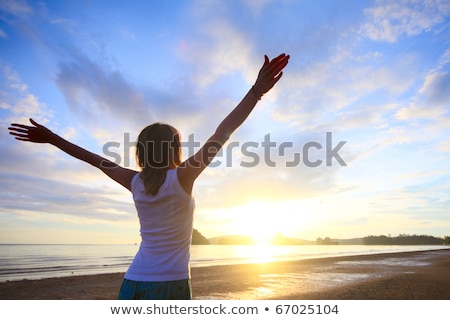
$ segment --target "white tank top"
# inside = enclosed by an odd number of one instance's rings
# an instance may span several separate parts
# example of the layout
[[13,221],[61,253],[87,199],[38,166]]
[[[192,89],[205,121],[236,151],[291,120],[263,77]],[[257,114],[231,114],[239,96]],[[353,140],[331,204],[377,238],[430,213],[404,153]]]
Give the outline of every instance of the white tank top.
[[146,195],[143,180],[139,177],[139,173],[134,176],[131,183],[131,190],[140,222],[141,244],[139,249],[125,276],[128,280],[153,282],[181,280],[190,278],[190,269],[189,265],[190,255],[190,249],[193,227],[194,198],[186,193],[178,181],[177,169],[167,171],[166,179],[156,195]]

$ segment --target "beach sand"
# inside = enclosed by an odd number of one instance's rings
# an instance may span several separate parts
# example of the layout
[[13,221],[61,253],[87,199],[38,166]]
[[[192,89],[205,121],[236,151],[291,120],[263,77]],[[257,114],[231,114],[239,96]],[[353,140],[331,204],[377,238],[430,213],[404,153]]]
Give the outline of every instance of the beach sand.
[[[224,266],[202,267],[192,268],[192,286],[194,299],[220,299],[235,300],[242,299],[253,300],[266,299],[289,300],[417,300],[450,300],[450,249],[445,250],[354,256],[348,257],[326,258],[296,261]],[[31,280],[12,281],[0,283],[0,299],[23,300],[35,299],[46,300],[57,300],[61,299],[74,300],[116,299],[123,274],[110,274]]]

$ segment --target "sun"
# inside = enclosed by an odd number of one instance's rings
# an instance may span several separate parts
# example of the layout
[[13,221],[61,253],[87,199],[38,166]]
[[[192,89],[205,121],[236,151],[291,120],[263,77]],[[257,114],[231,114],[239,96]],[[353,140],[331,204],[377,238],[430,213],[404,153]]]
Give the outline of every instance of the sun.
[[255,244],[260,245],[268,245],[272,244],[272,239],[276,236],[273,234],[262,234],[258,233],[257,235],[248,235],[251,237]]
[[268,220],[268,221],[260,221],[259,222],[252,231],[247,234],[253,240],[255,245],[270,245],[275,244],[276,240],[283,234],[278,229],[274,229],[274,225],[273,221]]
[[252,239],[255,244],[260,244],[264,245],[273,244],[281,245],[288,242],[288,237],[296,238],[316,227],[319,220],[323,214],[312,200],[304,201],[306,200],[277,201],[263,200],[259,199],[239,206],[224,208],[214,214],[208,213],[209,216],[219,217],[224,222],[223,226],[224,234],[245,236]]
[[269,245],[276,236],[282,233],[282,224],[287,221],[280,221],[274,208],[275,206],[270,203],[262,202],[253,202],[237,208],[235,208],[237,217],[240,217],[236,221],[237,225],[233,228],[240,231],[238,233],[248,236],[253,240],[255,244],[262,245]]

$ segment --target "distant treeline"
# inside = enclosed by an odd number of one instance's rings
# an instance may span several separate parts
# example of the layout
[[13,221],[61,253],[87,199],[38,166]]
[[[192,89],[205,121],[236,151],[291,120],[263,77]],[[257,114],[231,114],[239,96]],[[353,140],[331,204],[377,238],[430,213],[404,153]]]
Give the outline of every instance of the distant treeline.
[[337,245],[339,244],[338,241],[334,241],[332,240],[328,237],[326,237],[323,239],[320,237],[316,239],[317,246],[318,245]]
[[401,234],[398,236],[394,237],[382,235],[376,236],[371,235],[363,238],[364,245],[435,245],[450,244],[450,237],[446,236],[442,238],[426,235],[413,235]]

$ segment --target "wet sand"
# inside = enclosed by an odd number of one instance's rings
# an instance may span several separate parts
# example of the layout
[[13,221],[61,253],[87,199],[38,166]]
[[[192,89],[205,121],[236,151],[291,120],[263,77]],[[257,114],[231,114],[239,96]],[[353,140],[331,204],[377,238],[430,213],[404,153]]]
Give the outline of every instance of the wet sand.
[[[218,299],[235,300],[242,299],[253,300],[266,299],[289,300],[444,300],[450,299],[450,248],[445,250],[356,256],[242,265],[203,267],[192,268],[192,286],[194,299]],[[85,276],[78,276],[37,280],[25,280],[4,282],[0,283],[0,299],[27,300],[31,299],[54,300],[64,299],[69,300],[112,300],[116,299],[123,275],[122,273]]]

